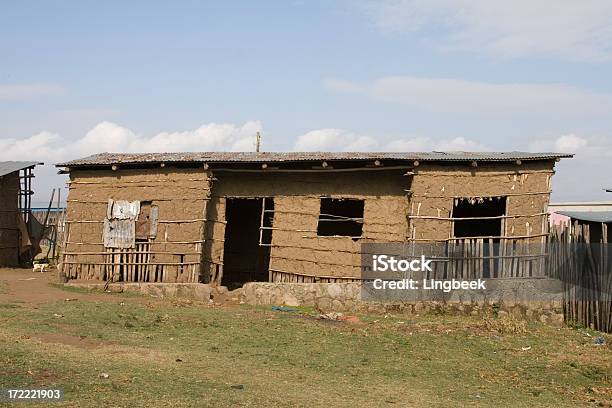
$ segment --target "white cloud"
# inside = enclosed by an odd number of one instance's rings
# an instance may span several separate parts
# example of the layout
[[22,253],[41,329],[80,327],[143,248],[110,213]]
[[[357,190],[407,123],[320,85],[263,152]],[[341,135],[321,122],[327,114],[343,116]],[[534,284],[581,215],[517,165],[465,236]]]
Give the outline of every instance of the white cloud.
[[436,140],[424,137],[416,137],[414,138],[410,138],[398,139],[386,144],[384,150],[395,151],[415,152],[416,151],[481,151],[492,150],[478,142],[461,137],[457,137],[449,139]]
[[610,60],[612,56],[612,2],[605,0],[585,0],[581,1],[565,0],[525,0],[503,1],[478,0],[366,0],[359,3],[363,11],[372,18],[378,28],[386,33],[416,32],[425,37],[428,44],[435,44],[441,49],[462,50],[488,54],[496,57],[507,58],[531,56],[550,56],[573,60]]
[[455,138],[441,141],[436,144],[435,150],[440,151],[485,151],[490,149],[478,142],[467,139],[463,137],[457,137]]
[[394,140],[387,144],[388,151],[403,152],[409,152],[424,151],[428,150],[431,145],[431,140],[427,138],[421,137],[417,137],[413,138],[409,138],[401,139]]
[[572,134],[566,135],[560,137],[556,139],[555,144],[555,151],[566,152],[574,152],[586,146],[588,143],[586,139],[578,137]]
[[23,139],[0,139],[0,160],[39,160],[48,164],[35,169],[36,179],[34,180],[35,202],[43,206],[48,201],[52,188],[65,186],[65,177],[56,175],[57,171],[52,165],[58,162],[84,157],[92,154],[104,152],[168,152],[191,151],[246,151],[255,149],[255,133],[262,130],[262,124],[258,121],[247,122],[242,125],[210,123],[193,130],[178,132],[163,132],[150,136],[140,135],[129,129],[108,121],[102,121],[80,138],[75,140],[70,140],[60,135],[45,131]]
[[[553,151],[567,153],[575,153],[577,157],[592,158],[605,157],[612,158],[612,139],[604,137],[586,136],[578,136],[574,134],[568,134],[555,137],[541,138],[529,144],[529,151]],[[612,164],[610,164],[611,169],[612,171]]]
[[[64,178],[56,175],[52,163],[78,158],[104,151],[124,152],[203,151],[227,150],[242,151],[254,150],[255,133],[262,130],[261,122],[253,121],[241,125],[227,124],[206,124],[194,130],[178,132],[162,132],[151,136],[140,135],[129,129],[110,122],[101,122],[79,139],[71,140],[50,132],[42,132],[24,139],[0,139],[0,160],[44,160],[48,165],[36,169],[35,200],[41,202],[48,200],[50,188],[64,185]],[[555,200],[612,199],[601,190],[605,186],[609,186],[612,169],[612,138],[566,134],[557,137],[537,138],[525,148],[532,151],[554,151],[577,153],[575,158],[560,161],[553,183]],[[478,151],[497,150],[495,146],[484,145],[477,141],[460,137],[437,139],[422,136],[398,138],[390,141],[383,141],[375,137],[357,134],[348,130],[331,128],[310,131],[297,138],[293,150],[298,151]]]
[[573,134],[569,134],[556,137],[543,138],[533,142],[528,146],[530,151],[555,151],[575,154],[574,158],[561,160],[557,167],[557,173],[553,179],[553,200],[560,201],[612,200],[612,196],[601,189],[610,185],[610,174],[612,174],[612,138],[589,136],[580,136]]
[[324,129],[314,130],[300,136],[298,138],[294,148],[295,151],[366,151],[375,149],[377,144],[376,140],[370,137],[357,135],[349,131],[341,129],[330,129]]
[[478,142],[461,137],[457,137],[449,139],[435,140],[427,137],[409,137],[397,139],[387,142],[380,142],[375,138],[369,136],[359,135],[347,130],[341,129],[321,129],[308,132],[297,138],[293,151],[390,151],[403,152],[430,151],[477,151],[490,150],[485,146]]
[[67,140],[59,135],[45,131],[25,139],[0,139],[0,160],[21,160],[25,159],[62,161],[82,157],[96,153],[105,152],[176,152],[183,151],[254,150],[255,133],[262,130],[261,122],[256,121],[248,122],[240,126],[232,124],[217,124],[213,123],[202,126],[195,130],[179,132],[164,132],[149,136],[139,135],[129,129],[108,121],[104,121],[95,126],[81,138],[76,140]]
[[392,76],[380,78],[369,83],[360,84],[338,79],[324,79],[324,86],[336,91],[363,94],[375,100],[391,103],[405,104],[415,108],[436,112],[453,112],[479,114],[509,115],[516,114],[593,115],[610,114],[612,110],[612,96],[561,84],[543,84],[513,83],[497,84],[448,78],[430,78],[406,76]]
[[59,135],[49,132],[42,132],[24,139],[0,139],[0,160],[40,160],[47,157],[61,149],[60,145],[64,142]]
[[41,97],[59,95],[63,94],[65,91],[61,86],[54,84],[21,84],[1,85],[0,83],[0,100],[10,100],[8,101],[26,100]]

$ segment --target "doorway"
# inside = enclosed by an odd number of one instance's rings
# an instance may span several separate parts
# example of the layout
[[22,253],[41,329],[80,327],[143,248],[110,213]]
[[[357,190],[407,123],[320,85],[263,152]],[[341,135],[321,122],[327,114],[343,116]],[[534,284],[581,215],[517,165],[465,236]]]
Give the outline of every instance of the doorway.
[[273,198],[227,198],[225,217],[226,221],[224,249],[222,285],[226,286],[231,290],[241,287],[245,282],[268,281],[271,237],[272,237],[272,224],[274,207]]
[[[456,238],[465,238],[468,242],[472,239],[479,238],[483,240],[481,257],[486,261],[482,263],[482,277],[488,278],[499,276],[501,265],[499,256],[501,256],[500,245],[500,237],[505,236],[504,225],[504,216],[506,215],[507,199],[504,195],[500,197],[486,197],[478,200],[472,199],[461,199],[454,203],[452,212],[453,224],[453,236]],[[463,242],[459,240],[454,243],[456,244]],[[463,245],[461,250],[464,250]]]

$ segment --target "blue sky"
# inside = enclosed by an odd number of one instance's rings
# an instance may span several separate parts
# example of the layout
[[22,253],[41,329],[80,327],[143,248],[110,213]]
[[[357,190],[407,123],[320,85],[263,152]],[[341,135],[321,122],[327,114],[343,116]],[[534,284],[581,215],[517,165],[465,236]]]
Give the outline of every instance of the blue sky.
[[[576,159],[560,164],[553,182],[555,200],[612,200],[600,189],[611,185],[612,155],[612,4],[600,1],[573,2],[544,0],[511,2],[448,0],[338,1],[116,2],[6,2],[0,15],[0,160],[36,159],[51,163],[103,151],[210,150],[252,150],[254,133],[262,130],[265,150],[559,150],[577,153]],[[37,171],[37,201],[44,201],[50,188],[64,183],[49,165]]]

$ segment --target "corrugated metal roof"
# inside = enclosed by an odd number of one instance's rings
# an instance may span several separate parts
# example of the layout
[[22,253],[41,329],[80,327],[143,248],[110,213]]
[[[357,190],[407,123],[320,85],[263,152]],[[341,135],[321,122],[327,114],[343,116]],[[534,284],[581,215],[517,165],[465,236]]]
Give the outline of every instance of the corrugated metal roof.
[[44,164],[40,162],[20,161],[6,161],[4,162],[0,162],[0,176],[2,176],[30,167]]
[[557,211],[557,213],[577,220],[583,221],[587,221],[601,223],[608,223],[612,222],[612,211]]
[[401,153],[385,152],[186,152],[182,153],[102,153],[79,159],[57,164],[58,167],[96,166],[100,165],[175,162],[243,163],[299,162],[308,161],[351,161],[384,160],[453,161],[481,161],[500,162],[522,160],[545,160],[574,157],[572,154],[554,153],[500,152],[405,152]]

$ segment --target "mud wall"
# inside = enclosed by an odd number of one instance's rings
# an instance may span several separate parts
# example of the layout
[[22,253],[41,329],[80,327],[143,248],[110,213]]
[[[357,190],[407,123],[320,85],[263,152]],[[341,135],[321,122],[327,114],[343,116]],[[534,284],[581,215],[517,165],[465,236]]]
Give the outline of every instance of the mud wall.
[[410,207],[410,238],[418,240],[445,240],[452,237],[452,222],[451,218],[454,201],[459,198],[506,197],[506,217],[502,223],[502,235],[510,237],[525,237],[539,242],[546,232],[547,224],[547,206],[549,201],[550,181],[553,174],[554,161],[547,162],[526,162],[519,165],[512,163],[508,164],[478,163],[477,167],[473,167],[468,164],[448,166],[425,163],[415,167],[411,188],[412,192]]
[[[242,173],[216,172],[208,216],[207,235],[207,250],[211,258],[206,267],[213,282],[220,281],[223,259],[223,244],[225,225],[225,203],[227,197],[274,197],[274,216],[269,268],[274,281],[310,282],[317,281],[329,282],[349,280],[360,277],[360,245],[364,242],[401,242],[406,239],[408,228],[406,215],[408,211],[408,201],[405,189],[409,189],[409,178],[404,176],[405,171],[395,170],[390,171],[319,173]],[[364,220],[362,236],[358,239],[341,236],[317,236],[321,196],[336,198],[355,198],[364,200]]]
[[19,171],[0,177],[0,266],[18,266],[19,237],[17,217],[18,215]]
[[144,245],[137,242],[138,251],[150,252],[148,263],[153,266],[146,280],[151,281],[178,282],[197,281],[200,271],[202,241],[206,208],[210,193],[210,174],[202,168],[183,168],[165,167],[152,169],[84,170],[72,170],[70,176],[67,215],[66,247],[62,266],[65,274],[70,278],[95,279],[108,279],[112,263],[117,261],[134,263],[145,262],[145,258],[134,256],[120,258],[116,255],[109,256],[102,242],[103,226],[109,200],[150,201],[152,206],[158,206],[157,236]]
[[[102,230],[108,199],[150,201],[159,208],[158,234],[147,249],[153,256],[151,263],[164,269],[162,282],[221,282],[224,252],[226,199],[233,197],[253,198],[270,197],[274,198],[274,212],[270,250],[270,279],[275,282],[345,282],[360,278],[360,244],[368,242],[404,242],[408,240],[449,240],[452,236],[452,211],[455,200],[460,198],[507,197],[502,234],[508,237],[524,237],[538,242],[546,232],[548,202],[554,161],[513,164],[446,165],[422,163],[408,176],[404,170],[388,170],[341,172],[237,172],[167,167],[154,169],[72,170],[68,203],[68,229],[64,267],[70,277],[101,279],[115,261],[106,255],[102,242]],[[364,203],[363,231],[360,238],[317,235],[321,197],[363,199]]]

